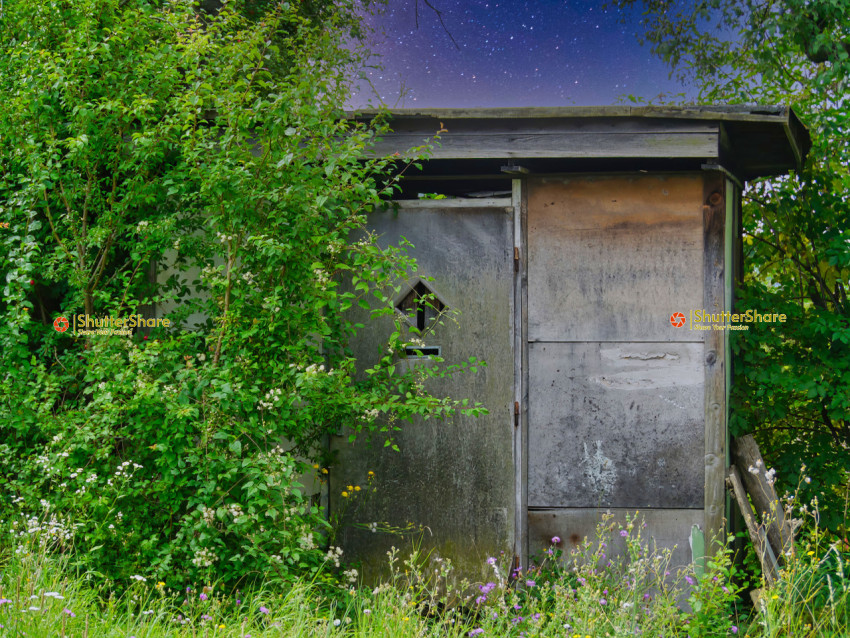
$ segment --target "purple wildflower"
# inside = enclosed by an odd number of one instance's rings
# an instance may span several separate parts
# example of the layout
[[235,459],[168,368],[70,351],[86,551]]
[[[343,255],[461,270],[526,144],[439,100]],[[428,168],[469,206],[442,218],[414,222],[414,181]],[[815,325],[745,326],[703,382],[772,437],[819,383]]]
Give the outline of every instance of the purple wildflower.
[[494,557],[490,557],[487,559],[487,563],[492,566],[495,566],[496,564],[496,560]]
[[620,532],[620,536],[623,537],[627,537],[629,533],[627,530],[621,530]]
[[481,596],[477,597],[475,600],[476,605],[480,605],[486,602],[488,598],[484,595]]
[[734,634],[736,634],[738,631],[738,627],[733,625],[731,628],[731,632]]
[[484,633],[484,629],[479,627],[468,632],[468,636],[473,636],[478,635]]
[[264,606],[261,606],[259,609],[260,613],[267,615],[269,613],[269,609]]
[[533,580],[530,579],[526,581],[526,586],[529,587],[534,587],[536,584],[537,583]]
[[553,536],[551,540],[551,543],[554,544],[558,544],[561,542],[561,538],[557,536]]
[[694,581],[691,577],[686,575],[685,578],[686,582],[690,585],[694,585]]
[[62,611],[70,617],[76,617],[76,615],[74,612],[67,608],[66,608]]
[[205,593],[201,593],[198,598],[202,601],[204,601],[208,599],[208,597]]
[[496,584],[492,582],[489,582],[484,585],[479,586],[480,591],[485,595],[492,591],[496,586]]
[[602,606],[603,604],[603,606],[607,604],[607,600],[605,598],[601,598],[599,601]]

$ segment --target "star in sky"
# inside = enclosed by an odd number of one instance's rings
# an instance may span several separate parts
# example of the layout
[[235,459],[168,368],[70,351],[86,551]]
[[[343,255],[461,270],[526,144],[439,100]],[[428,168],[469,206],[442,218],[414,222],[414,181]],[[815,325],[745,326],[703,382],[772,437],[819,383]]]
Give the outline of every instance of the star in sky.
[[632,94],[650,100],[660,95],[691,94],[669,75],[668,67],[638,43],[639,11],[623,13],[599,0],[429,0],[439,15],[422,0],[392,0],[382,13],[365,18],[375,32],[368,42],[382,68],[366,69],[366,80],[361,82],[349,106],[359,108],[382,103],[398,108],[599,105],[618,103]]

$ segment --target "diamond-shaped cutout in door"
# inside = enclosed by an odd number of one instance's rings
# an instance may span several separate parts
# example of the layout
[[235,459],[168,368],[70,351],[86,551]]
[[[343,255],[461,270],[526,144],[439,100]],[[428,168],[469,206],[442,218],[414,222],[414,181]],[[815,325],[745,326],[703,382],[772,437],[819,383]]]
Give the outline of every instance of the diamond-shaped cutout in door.
[[395,306],[406,317],[409,323],[421,333],[423,333],[432,326],[439,316],[447,307],[424,282],[419,281],[401,299]]

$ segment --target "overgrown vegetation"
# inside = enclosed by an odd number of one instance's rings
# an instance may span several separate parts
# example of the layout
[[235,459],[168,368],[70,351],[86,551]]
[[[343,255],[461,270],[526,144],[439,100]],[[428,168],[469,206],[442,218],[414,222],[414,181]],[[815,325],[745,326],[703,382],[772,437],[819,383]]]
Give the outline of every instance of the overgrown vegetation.
[[[27,531],[19,530],[14,541],[19,551],[4,557],[0,596],[0,626],[11,635],[46,636],[269,636],[525,636],[582,638],[604,636],[720,637],[845,636],[850,624],[850,586],[847,549],[825,544],[819,536],[792,559],[773,587],[763,591],[755,610],[738,604],[739,576],[724,550],[698,569],[674,565],[669,550],[658,550],[642,536],[642,522],[638,515],[621,525],[603,519],[595,535],[568,552],[559,538],[553,538],[540,563],[527,569],[514,570],[499,557],[488,558],[489,582],[453,584],[452,564],[415,553],[408,556],[390,552],[391,580],[373,589],[353,588],[330,597],[310,579],[299,580],[283,591],[272,586],[244,592],[222,591],[214,582],[178,589],[137,576],[121,596],[72,574],[67,557],[51,552],[56,540],[45,521],[34,522]],[[685,599],[689,609],[680,609]]]
[[[346,310],[357,304],[394,317],[389,292],[416,267],[402,247],[383,250],[362,229],[366,213],[392,193],[391,159],[365,159],[382,123],[365,126],[346,119],[340,109],[361,53],[340,43],[356,34],[353,2],[223,3],[219,12],[205,12],[191,3],[142,0],[25,1],[4,3],[0,29],[0,268],[4,288],[0,309],[0,518],[46,516],[58,549],[73,557],[67,567],[127,587],[135,574],[176,587],[187,582],[215,581],[228,588],[245,587],[261,577],[270,586],[318,573],[326,554],[327,521],[304,486],[329,464],[322,438],[346,426],[357,433],[391,436],[391,427],[415,415],[441,418],[459,405],[424,391],[422,375],[445,373],[434,367],[417,376],[393,374],[402,332],[391,335],[379,363],[358,377],[347,343],[359,328],[346,318]],[[54,329],[54,318],[147,316],[154,303],[171,325],[131,330],[132,336],[74,335]]]
[[754,433],[768,464],[774,467],[781,487],[794,489],[803,465],[810,480],[802,485],[802,501],[808,503],[817,497],[824,526],[846,536],[847,488],[850,477],[850,306],[847,295],[850,279],[850,85],[850,3],[845,0],[709,0],[687,4],[672,0],[616,0],[615,5],[643,7],[647,39],[679,76],[697,86],[700,104],[782,104],[792,106],[811,133],[813,146],[801,171],[790,176],[756,181],[744,192],[745,279],[738,291],[737,308],[787,314],[785,324],[753,324],[749,331],[734,332],[736,361],[731,434]]

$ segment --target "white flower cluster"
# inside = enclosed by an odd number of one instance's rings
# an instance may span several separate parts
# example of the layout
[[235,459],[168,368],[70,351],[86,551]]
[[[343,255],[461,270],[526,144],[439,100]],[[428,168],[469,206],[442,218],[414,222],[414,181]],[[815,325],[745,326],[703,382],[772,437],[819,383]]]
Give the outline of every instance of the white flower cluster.
[[340,560],[343,553],[342,547],[331,546],[328,551],[326,555],[326,560],[333,562],[336,567],[340,567]]
[[225,506],[225,509],[229,515],[235,519],[243,515],[244,513],[240,505],[235,503]]
[[145,230],[146,230],[149,225],[149,221],[142,221],[140,222],[139,222],[136,228],[137,233],[141,233]]
[[351,583],[356,583],[358,575],[358,570],[353,568],[352,569],[343,571],[342,573],[345,578]]
[[321,286],[325,286],[329,282],[329,278],[327,274],[323,268],[317,268],[313,270],[314,277],[315,275],[316,280]]
[[316,546],[312,532],[307,532],[299,537],[298,542],[300,548],[305,551],[308,551],[316,548]]
[[128,478],[132,476],[133,472],[137,469],[141,469],[143,466],[134,462],[130,461],[126,461],[121,463],[115,471],[114,476],[120,478]]
[[279,389],[271,389],[265,394],[264,400],[260,400],[258,403],[261,409],[270,410],[282,396],[282,391]]
[[232,241],[236,239],[236,235],[228,235],[218,232],[217,231],[216,235],[220,242],[225,243],[225,242]]
[[242,279],[249,285],[253,285],[253,284],[255,280],[255,275],[252,273],[247,271],[242,275]]
[[195,552],[195,554],[191,562],[198,567],[210,567],[217,559],[214,553],[210,550],[206,548],[201,548]]
[[215,513],[216,513],[214,508],[208,508],[202,505],[199,509],[201,513],[203,519],[206,524],[210,526],[214,525],[215,519]]

